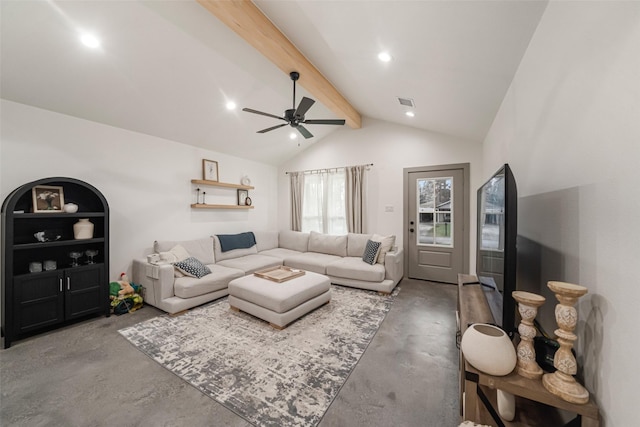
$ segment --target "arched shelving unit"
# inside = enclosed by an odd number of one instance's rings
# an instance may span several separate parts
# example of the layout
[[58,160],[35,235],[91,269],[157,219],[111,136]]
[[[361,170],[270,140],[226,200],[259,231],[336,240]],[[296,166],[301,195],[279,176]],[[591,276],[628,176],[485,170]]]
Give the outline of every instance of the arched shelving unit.
[[[4,201],[2,207],[2,332],[6,349],[17,339],[58,327],[89,316],[110,313],[108,281],[109,267],[109,206],[103,194],[88,183],[73,178],[53,177],[30,182],[15,189]],[[74,213],[66,213],[56,205],[54,209],[37,211],[34,207],[33,188],[47,186],[62,188],[65,202],[77,204],[78,210]],[[74,238],[73,225],[84,217],[94,224],[93,237],[79,240]],[[83,253],[78,266],[71,266],[70,252]],[[47,231],[48,241],[41,242],[33,235],[41,231]],[[97,255],[90,259],[86,254],[87,250],[97,251]],[[31,264],[48,265],[40,271]]]

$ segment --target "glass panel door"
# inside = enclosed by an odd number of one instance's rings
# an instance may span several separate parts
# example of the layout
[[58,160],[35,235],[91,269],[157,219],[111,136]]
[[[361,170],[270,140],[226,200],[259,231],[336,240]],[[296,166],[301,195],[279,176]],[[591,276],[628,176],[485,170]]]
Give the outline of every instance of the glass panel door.
[[417,207],[416,218],[418,218],[418,223],[417,244],[449,247],[453,247],[453,177],[444,177],[440,178],[421,178],[417,179],[416,186]]

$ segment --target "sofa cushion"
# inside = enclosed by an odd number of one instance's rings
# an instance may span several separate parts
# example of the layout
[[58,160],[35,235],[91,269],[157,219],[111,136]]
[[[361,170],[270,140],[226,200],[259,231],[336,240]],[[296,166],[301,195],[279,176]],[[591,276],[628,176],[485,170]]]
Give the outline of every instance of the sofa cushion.
[[251,254],[242,257],[220,261],[216,264],[223,266],[236,269],[241,270],[246,274],[251,274],[257,271],[268,268],[282,265],[282,261],[281,259],[265,255],[257,254]]
[[278,248],[278,231],[254,231],[255,236],[257,244],[257,250],[259,253],[263,251],[271,249]]
[[180,261],[173,263],[174,267],[176,268],[186,276],[195,277],[199,279],[206,275],[211,273],[211,270],[194,257],[190,257]]
[[206,266],[211,270],[211,274],[209,274],[200,279],[189,277],[176,278],[174,285],[174,294],[178,297],[188,299],[220,290],[225,289],[231,280],[244,276],[244,271],[233,269],[217,265],[211,264]]
[[347,256],[347,235],[332,235],[320,233],[311,230],[308,247],[309,252],[315,252],[325,254],[341,256]]
[[217,236],[213,236],[214,244],[214,253],[216,262],[224,260],[232,259],[248,255],[257,253],[257,249],[256,245],[251,246],[253,247],[242,249],[236,249],[224,252],[222,252],[220,242]]
[[366,234],[348,233],[347,238],[347,256],[354,257],[359,257],[363,254],[368,240],[370,240],[372,236],[371,234]]
[[381,244],[380,242],[375,242],[371,240],[368,240],[365,250],[361,258],[363,261],[370,265],[372,265],[376,263],[378,256]]
[[330,276],[364,281],[377,282],[382,282],[385,278],[385,268],[382,264],[377,264],[370,265],[363,261],[358,257],[347,257],[339,260],[328,265],[326,269],[326,274]]
[[157,253],[165,252],[169,251],[177,245],[181,245],[189,254],[205,264],[211,264],[215,263],[214,254],[213,240],[210,236],[205,238],[183,241],[154,241],[154,252]]
[[272,248],[274,249],[269,249],[259,252],[259,254],[269,256],[275,257],[283,261],[291,257],[296,256],[302,254],[302,252],[297,251],[289,249],[281,248]]
[[330,264],[341,259],[339,256],[312,252],[307,252],[299,255],[293,256],[284,260],[284,265],[294,268],[310,271],[321,274],[326,274],[326,267]]
[[297,231],[281,231],[279,234],[279,247],[282,248],[289,249],[301,252],[308,252],[309,233],[305,233]]
[[395,235],[386,236],[382,236],[375,233],[371,238],[371,240],[381,242],[381,246],[377,262],[379,264],[384,264],[386,253],[391,250],[391,249],[395,243]]

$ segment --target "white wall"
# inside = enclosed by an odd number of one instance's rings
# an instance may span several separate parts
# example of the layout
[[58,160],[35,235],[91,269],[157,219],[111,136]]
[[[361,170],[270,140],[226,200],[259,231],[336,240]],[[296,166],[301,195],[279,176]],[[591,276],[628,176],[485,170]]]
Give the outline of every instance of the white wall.
[[[345,128],[331,134],[280,167],[278,178],[279,192],[279,229],[290,229],[290,209],[289,180],[285,172],[373,163],[368,174],[368,192],[367,227],[365,231],[380,234],[396,234],[398,246],[403,246],[403,168],[461,163],[471,163],[471,208],[472,230],[475,226],[475,190],[482,184],[482,174],[480,168],[482,146],[479,142],[464,140],[445,135],[394,124],[364,117],[362,128],[357,130]],[[472,257],[471,271],[475,271],[475,254]],[[472,233],[471,248],[475,247],[475,233]],[[385,212],[385,206],[393,206],[393,212]],[[470,249],[470,253],[474,254],[474,250]]]
[[[578,359],[587,387],[594,393],[606,426],[637,426],[637,355],[640,349],[636,329],[640,289],[638,285],[637,264],[640,257],[640,188],[638,184],[640,151],[640,2],[559,2],[553,1],[549,4],[484,144],[484,170],[494,170],[500,163],[509,162],[516,178],[522,207],[529,208],[519,216],[519,232],[542,248],[541,282],[559,280],[577,283],[587,287],[590,292],[579,301]],[[545,306],[552,311],[556,301],[550,294]]]
[[[251,230],[274,230],[277,226],[277,180],[275,167],[189,146],[179,143],[125,130],[8,101],[2,99],[0,196],[3,201],[13,189],[27,182],[51,176],[62,176],[76,178],[92,184],[104,194],[110,206],[111,219],[110,224],[110,279],[115,280],[121,272],[130,270],[132,259],[143,256],[150,251],[154,240],[179,240],[202,237],[217,233],[227,233]],[[193,210],[189,205],[195,202],[195,187],[189,180],[202,178],[202,158],[219,161],[219,181],[238,183],[244,174],[249,175],[255,188],[250,194],[255,209],[247,211]],[[236,204],[236,190],[211,187],[201,187],[207,194],[207,203]]]

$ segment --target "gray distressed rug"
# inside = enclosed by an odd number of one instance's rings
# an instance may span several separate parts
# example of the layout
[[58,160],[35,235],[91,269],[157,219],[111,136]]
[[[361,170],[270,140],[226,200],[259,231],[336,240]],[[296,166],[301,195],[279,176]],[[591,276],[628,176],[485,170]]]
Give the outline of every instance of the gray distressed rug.
[[244,313],[231,311],[226,298],[198,308],[178,317],[163,315],[118,331],[139,349],[160,364],[251,423],[260,426],[315,426],[321,419],[378,330],[400,289],[396,287],[392,296],[381,296],[374,292],[332,285],[332,301],[308,314],[281,331],[277,331],[263,321]]

